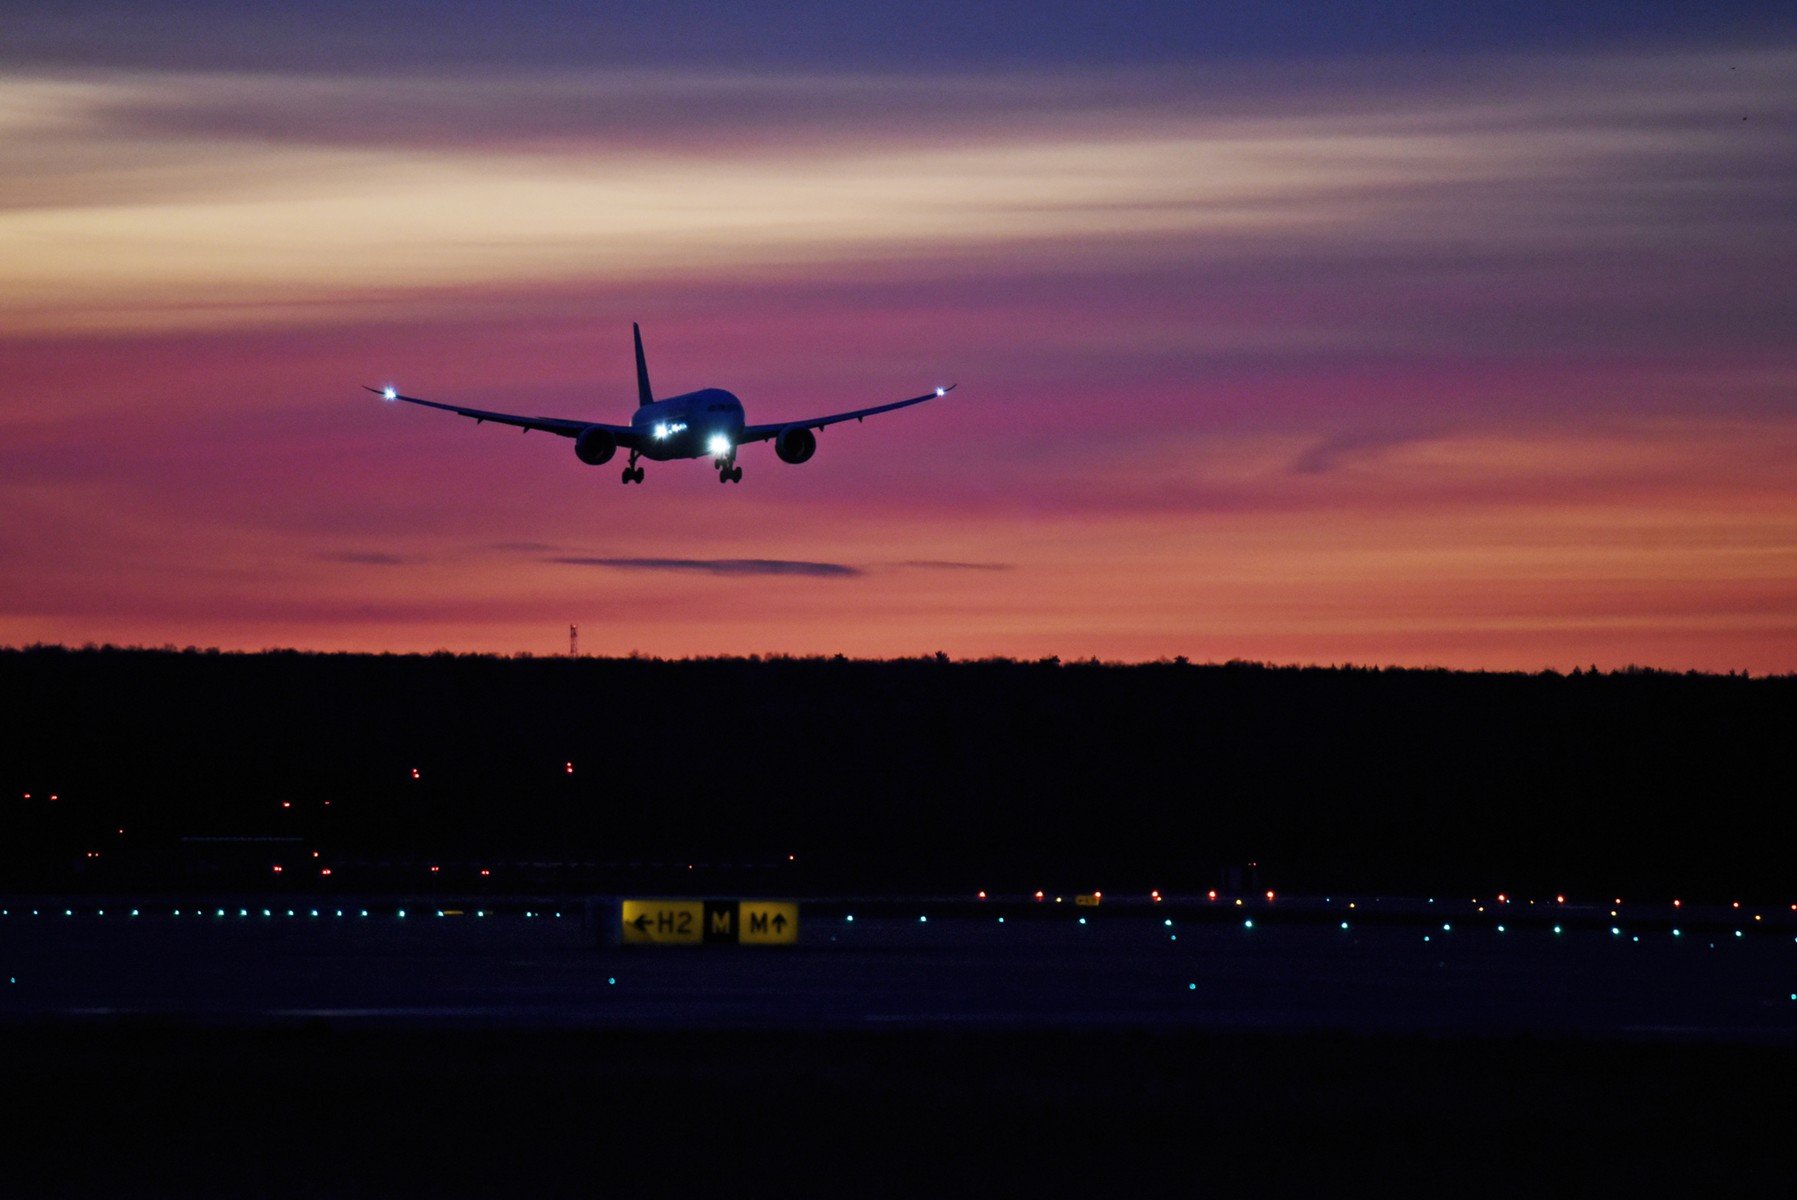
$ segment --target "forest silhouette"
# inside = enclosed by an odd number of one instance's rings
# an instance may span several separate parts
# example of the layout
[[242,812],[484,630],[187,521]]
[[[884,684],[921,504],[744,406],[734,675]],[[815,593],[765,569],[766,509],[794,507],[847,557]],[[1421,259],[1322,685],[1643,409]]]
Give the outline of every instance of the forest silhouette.
[[[1254,862],[1263,883],[1288,890],[1405,893],[1573,892],[1789,901],[1797,678],[1626,671],[1527,674],[1229,664],[753,657],[677,660],[32,647],[0,651],[0,681],[12,712],[0,758],[0,865],[11,887],[271,886],[267,858],[297,858],[282,886],[557,888],[576,891],[659,881],[704,890],[816,891],[1203,888]],[[336,863],[328,885],[309,872]]]

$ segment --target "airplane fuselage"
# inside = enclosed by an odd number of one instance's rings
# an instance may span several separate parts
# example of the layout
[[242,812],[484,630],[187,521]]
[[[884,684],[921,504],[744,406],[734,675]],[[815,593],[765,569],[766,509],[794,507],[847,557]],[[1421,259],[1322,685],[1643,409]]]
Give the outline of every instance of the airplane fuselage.
[[657,461],[706,457],[733,459],[745,426],[744,408],[737,397],[724,389],[707,388],[639,406],[631,416],[631,428],[643,435],[638,454]]

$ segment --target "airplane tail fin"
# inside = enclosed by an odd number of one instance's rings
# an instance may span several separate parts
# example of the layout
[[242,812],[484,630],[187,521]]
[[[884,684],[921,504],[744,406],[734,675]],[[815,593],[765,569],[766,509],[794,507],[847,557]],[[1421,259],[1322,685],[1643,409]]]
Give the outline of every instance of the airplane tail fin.
[[647,370],[639,326],[633,322],[633,328],[637,381],[639,396],[639,406],[649,405],[654,402]]

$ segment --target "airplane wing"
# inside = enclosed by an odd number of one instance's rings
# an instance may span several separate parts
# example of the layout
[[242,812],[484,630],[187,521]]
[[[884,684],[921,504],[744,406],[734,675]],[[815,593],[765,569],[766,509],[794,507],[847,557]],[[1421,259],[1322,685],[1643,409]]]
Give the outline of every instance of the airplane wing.
[[817,429],[832,424],[851,420],[860,421],[870,416],[922,403],[945,395],[957,385],[951,384],[919,396],[887,404],[815,418],[788,421],[775,424],[747,425],[737,439],[739,444],[776,438],[782,430],[795,427]]
[[430,401],[399,394],[394,389],[367,387],[367,390],[389,401],[401,401],[451,412],[475,419],[478,423],[491,422],[519,427],[526,431],[539,430],[566,437],[576,437],[584,430],[595,427],[601,428],[612,434],[619,444],[629,448],[635,446],[636,436],[631,427],[570,419],[542,417],[530,417],[483,410]]

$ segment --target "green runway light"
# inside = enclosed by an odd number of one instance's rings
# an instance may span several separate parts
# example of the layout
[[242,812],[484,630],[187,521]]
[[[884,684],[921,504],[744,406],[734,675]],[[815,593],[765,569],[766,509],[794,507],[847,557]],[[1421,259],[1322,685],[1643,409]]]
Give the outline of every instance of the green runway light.
[[1163,922],[1165,927],[1172,927],[1173,923],[1172,919],[1167,919]]
[[359,911],[359,917],[365,918],[369,916],[368,910],[364,909]]
[[927,915],[920,915],[919,920],[920,923],[927,923]]
[[1681,929],[1674,928],[1671,932],[1673,937],[1677,937],[1682,936]]
[[1497,932],[1502,933],[1506,932],[1505,926],[1501,925],[1496,926]]
[[1195,981],[1188,983],[1188,991],[1195,991],[1196,987]]
[[397,917],[402,919],[406,917],[406,912],[403,908],[397,911]]
[[1620,929],[1613,926],[1611,930],[1612,935],[1620,935]]
[[1253,921],[1250,919],[1244,921],[1244,928],[1249,929],[1253,929]]
[[852,923],[855,919],[853,914],[849,914],[844,918],[848,923]]
[[1348,922],[1344,921],[1340,923],[1340,927],[1343,931],[1348,930],[1349,926]]
[[1078,921],[1079,924],[1083,926],[1087,924],[1086,918],[1081,917]]
[[1562,927],[1556,924],[1553,928],[1553,933],[1557,935],[1562,934]]
[[1451,931],[1451,925],[1444,923],[1441,929],[1445,932]]
[[135,909],[130,910],[129,916],[134,918],[139,915],[139,910],[134,908]]
[[608,977],[608,985],[615,986],[617,981],[615,977]]

